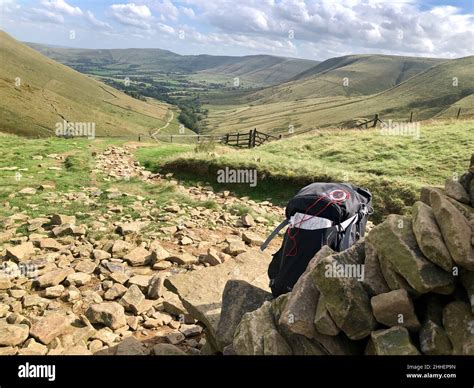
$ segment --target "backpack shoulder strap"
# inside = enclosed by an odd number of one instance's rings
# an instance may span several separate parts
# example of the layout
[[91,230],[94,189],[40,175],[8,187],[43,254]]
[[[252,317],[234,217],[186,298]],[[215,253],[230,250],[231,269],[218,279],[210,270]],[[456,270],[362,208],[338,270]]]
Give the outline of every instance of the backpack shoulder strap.
[[339,248],[340,253],[344,250],[348,249],[350,246],[350,238],[352,230],[352,228],[357,224],[359,217],[357,213],[356,215],[350,218],[343,223],[339,224],[342,226],[343,233],[343,237],[340,243]]
[[339,232],[344,235],[342,239],[338,245],[339,251],[342,251],[350,247],[350,240],[352,229],[358,225],[362,220],[370,214],[371,209],[364,204],[360,208],[359,212],[352,217],[343,222],[339,226]]
[[267,248],[268,245],[276,236],[281,230],[282,229],[289,224],[289,220],[287,219],[286,219],[280,223],[275,229],[267,238],[262,245],[261,244],[260,250],[263,251]]

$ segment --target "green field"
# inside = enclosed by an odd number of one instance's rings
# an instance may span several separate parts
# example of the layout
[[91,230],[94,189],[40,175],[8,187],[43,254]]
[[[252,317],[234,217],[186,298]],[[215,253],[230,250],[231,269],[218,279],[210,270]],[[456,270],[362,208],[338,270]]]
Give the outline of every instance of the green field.
[[216,183],[216,171],[226,167],[235,168],[256,169],[260,175],[256,189],[245,185],[223,185],[228,189],[256,199],[271,199],[283,205],[301,186],[318,181],[348,181],[368,188],[374,193],[375,219],[380,220],[382,216],[391,213],[402,213],[418,198],[420,186],[429,185],[443,185],[446,178],[460,176],[464,171],[474,147],[474,120],[424,122],[420,123],[420,137],[384,135],[378,129],[360,130],[323,130],[274,142],[249,150],[230,151],[228,147],[217,147],[214,151],[206,153],[195,153],[191,147],[175,149],[167,155],[163,148],[149,148],[138,151],[138,158],[151,169],[165,172],[172,171],[185,180],[206,180],[221,190],[223,186]]
[[[176,186],[166,182],[150,184],[135,178],[128,180],[113,181],[105,180],[103,175],[94,171],[95,167],[94,153],[101,152],[111,145],[122,146],[125,140],[103,139],[90,140],[78,139],[70,140],[55,138],[26,139],[4,134],[0,139],[1,152],[0,156],[0,219],[22,212],[32,217],[39,217],[56,213],[74,215],[84,222],[95,221],[90,214],[96,207],[92,208],[81,194],[93,190],[104,191],[113,187],[129,195],[110,199],[104,193],[99,196],[100,209],[106,214],[109,205],[123,205],[123,214],[135,217],[139,216],[133,205],[134,196],[141,196],[147,199],[156,201],[157,206],[164,206],[171,201],[205,207],[214,206],[210,201],[198,202],[176,191]],[[35,195],[22,195],[18,193],[24,188],[38,189]],[[161,147],[165,150],[172,150],[174,146],[165,144]],[[40,161],[32,158],[39,156],[43,157]],[[163,226],[158,221],[154,227]],[[70,200],[64,200],[68,195],[72,196]],[[47,156],[58,155],[61,159]],[[44,190],[39,187],[45,185]]]
[[[74,190],[95,184],[90,150],[99,150],[112,143],[122,144],[124,140],[111,140],[118,135],[135,139],[141,134],[164,135],[161,140],[137,149],[137,158],[151,171],[173,172],[186,184],[206,183],[258,200],[271,200],[282,205],[302,186],[314,181],[349,181],[369,188],[375,195],[376,220],[389,213],[403,213],[416,199],[420,187],[429,184],[441,185],[446,177],[462,173],[474,146],[474,56],[448,60],[378,55],[354,55],[330,59],[321,63],[268,56],[224,57],[207,55],[183,56],[164,50],[150,49],[102,50],[62,49],[30,44],[46,56],[0,32],[1,67],[0,72],[0,132],[32,136],[54,136],[54,126],[58,121],[95,122],[98,139],[91,141],[47,138],[18,145],[20,137],[0,137],[4,151],[0,167],[19,167],[0,171],[2,187],[1,199],[5,201],[26,184],[35,187],[43,182],[55,183],[58,191]],[[217,135],[256,128],[262,132],[285,135],[285,139],[248,150],[237,150],[212,143],[195,145],[179,135],[195,134],[189,128],[201,133]],[[383,135],[378,128],[363,130],[348,129],[357,121],[372,118],[376,113],[386,122],[393,120],[405,125],[412,113],[420,137]],[[259,182],[256,188],[243,185],[221,185],[216,183],[216,171],[226,166],[232,168],[247,168],[259,170]],[[59,171],[48,169],[56,160],[46,158],[41,164],[30,159],[34,154],[62,153],[66,156]],[[24,199],[13,195],[13,207],[25,208]],[[129,75],[133,88],[122,88],[123,77]],[[130,190],[156,190],[131,183]],[[47,57],[48,56],[90,75],[84,75]],[[184,132],[179,132],[179,122],[189,122]],[[107,82],[135,97],[123,93],[99,80]],[[238,77],[242,85],[232,86],[234,77]],[[17,171],[23,175],[20,181],[13,179]],[[350,81],[346,87],[341,85],[345,76]],[[460,120],[454,120],[460,110]],[[161,97],[169,103],[157,101]]]

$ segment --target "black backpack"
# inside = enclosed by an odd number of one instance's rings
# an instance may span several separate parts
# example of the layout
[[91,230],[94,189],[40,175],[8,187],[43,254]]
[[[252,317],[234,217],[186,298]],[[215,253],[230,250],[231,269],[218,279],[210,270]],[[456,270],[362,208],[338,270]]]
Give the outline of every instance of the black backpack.
[[286,231],[282,246],[274,255],[268,269],[271,290],[274,297],[291,291],[294,285],[305,270],[309,262],[320,249],[326,245],[338,252],[345,250],[355,243],[359,238],[364,236],[366,224],[369,216],[373,211],[372,206],[372,195],[368,190],[346,183],[313,183],[300,190],[288,203],[286,209],[286,219],[274,230],[261,247],[262,252],[280,230],[289,225]]

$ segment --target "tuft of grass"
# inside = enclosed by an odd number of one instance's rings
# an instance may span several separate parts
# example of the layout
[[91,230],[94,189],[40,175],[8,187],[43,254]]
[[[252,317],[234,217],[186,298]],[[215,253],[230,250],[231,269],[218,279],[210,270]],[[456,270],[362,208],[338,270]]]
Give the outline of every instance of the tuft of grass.
[[200,153],[201,152],[211,152],[215,150],[216,148],[216,144],[214,140],[210,140],[212,141],[204,141],[197,143],[195,147],[194,148],[194,152]]
[[193,150],[193,146],[189,144],[176,144],[160,142],[155,146],[138,148],[135,152],[135,155],[139,162],[147,169],[156,173],[162,165],[168,160],[179,155]]
[[240,216],[251,213],[252,211],[250,207],[240,204],[234,204],[230,206],[229,207],[228,209],[231,214],[232,214]]

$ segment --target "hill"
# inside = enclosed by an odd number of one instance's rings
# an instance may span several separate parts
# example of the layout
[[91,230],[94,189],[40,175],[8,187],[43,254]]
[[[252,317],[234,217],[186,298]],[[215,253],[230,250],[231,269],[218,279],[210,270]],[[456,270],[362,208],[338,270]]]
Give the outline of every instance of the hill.
[[232,81],[236,77],[241,78],[243,85],[262,86],[279,84],[288,80],[288,78],[298,74],[306,68],[313,65],[318,62],[301,59],[276,57],[265,55],[244,56],[237,60],[229,61],[213,68],[199,71],[194,79],[212,80],[214,77],[218,79],[220,78],[226,81]]
[[171,110],[171,106],[151,99],[146,102],[135,99],[53,60],[19,42],[4,32],[0,30],[0,98],[2,102],[0,109],[1,114],[0,131],[24,135],[50,135],[54,134],[56,124],[65,120],[69,122],[95,123],[96,135],[117,135],[147,133],[151,130],[165,126],[170,119],[166,131],[178,131],[178,124]]
[[289,82],[254,93],[254,98],[262,102],[289,101],[306,98],[342,96],[359,96],[377,93],[395,86],[423,71],[444,61],[446,61],[442,59],[381,55],[371,55],[352,55],[328,59],[297,75]]
[[357,117],[371,117],[376,113],[381,114],[383,118],[406,121],[413,110],[415,120],[423,120],[435,117],[442,118],[454,118],[458,109],[462,107],[462,118],[474,115],[473,101],[474,87],[474,57],[471,56],[442,62],[384,91],[366,96],[348,97],[343,96],[297,99],[288,101],[278,99],[278,93],[273,96],[272,101],[266,102],[262,100],[246,103],[209,106],[208,129],[219,133],[248,130],[255,127],[264,132],[287,133],[290,128],[296,130],[341,125]]
[[220,83],[228,83],[233,82],[234,77],[239,77],[242,84],[247,86],[266,86],[284,82],[313,67],[318,62],[309,60],[262,55],[244,56],[180,55],[167,50],[155,49],[80,49],[52,47],[45,45],[33,43],[27,43],[29,46],[55,60],[82,72],[91,74],[102,75],[117,74],[131,71],[135,75],[143,75],[150,76],[171,73],[190,75],[192,80]]

